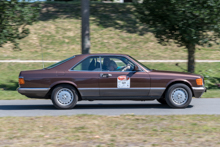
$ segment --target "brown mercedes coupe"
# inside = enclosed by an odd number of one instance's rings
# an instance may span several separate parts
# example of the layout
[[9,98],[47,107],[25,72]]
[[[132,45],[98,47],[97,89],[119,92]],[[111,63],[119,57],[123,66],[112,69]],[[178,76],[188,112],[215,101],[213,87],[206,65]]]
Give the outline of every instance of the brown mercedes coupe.
[[205,90],[203,77],[199,75],[187,73],[165,71],[151,70],[130,56],[122,54],[85,54],[81,55],[76,55],[52,65],[44,69],[39,70],[21,71],[19,77],[19,85],[18,92],[30,98],[40,98],[51,99],[55,107],[61,109],[69,109],[74,107],[78,101],[85,100],[156,100],[162,104],[166,104],[174,108],[184,108],[189,105],[193,97],[199,98]]

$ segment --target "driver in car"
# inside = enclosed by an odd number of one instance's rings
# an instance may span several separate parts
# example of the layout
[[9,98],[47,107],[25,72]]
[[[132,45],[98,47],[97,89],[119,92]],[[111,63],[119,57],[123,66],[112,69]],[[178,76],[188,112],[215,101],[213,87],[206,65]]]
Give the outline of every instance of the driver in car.
[[112,60],[111,59],[108,66],[108,70],[111,71],[116,71],[117,69],[117,64]]

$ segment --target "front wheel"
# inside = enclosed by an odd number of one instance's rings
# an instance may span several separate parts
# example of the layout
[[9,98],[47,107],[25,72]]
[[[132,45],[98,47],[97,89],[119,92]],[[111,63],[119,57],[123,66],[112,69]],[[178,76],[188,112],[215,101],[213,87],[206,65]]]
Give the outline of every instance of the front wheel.
[[59,109],[72,109],[76,104],[78,100],[78,94],[76,90],[73,86],[64,84],[57,86],[52,92],[51,100],[52,100],[54,106]]
[[165,95],[165,99],[168,105],[173,108],[186,108],[190,103],[192,99],[192,92],[191,90],[187,85],[183,84],[175,84],[170,87],[169,88],[167,91]]

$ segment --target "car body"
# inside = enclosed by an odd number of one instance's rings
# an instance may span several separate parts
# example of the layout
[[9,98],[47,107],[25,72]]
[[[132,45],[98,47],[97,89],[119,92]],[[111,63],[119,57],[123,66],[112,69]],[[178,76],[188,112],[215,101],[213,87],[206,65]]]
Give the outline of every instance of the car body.
[[[30,98],[38,98],[51,99],[57,108],[73,108],[76,104],[72,105],[73,102],[83,100],[154,100],[156,99],[163,104],[167,104],[172,107],[177,108],[183,108],[189,105],[192,97],[199,98],[206,89],[204,85],[204,81],[202,76],[196,74],[177,72],[165,71],[151,70],[130,56],[123,54],[83,54],[74,56],[59,62],[47,68],[38,70],[20,71],[19,80],[20,87],[18,88],[18,92]],[[179,90],[167,92],[174,86],[174,90],[177,88],[179,83]],[[173,102],[173,104],[169,104]]]

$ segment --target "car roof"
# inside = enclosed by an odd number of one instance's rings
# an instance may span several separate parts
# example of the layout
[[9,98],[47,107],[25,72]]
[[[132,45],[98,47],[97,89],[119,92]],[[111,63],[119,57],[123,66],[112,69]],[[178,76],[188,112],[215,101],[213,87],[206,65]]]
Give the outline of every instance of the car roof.
[[124,56],[129,56],[126,54],[122,54],[108,53],[95,53],[91,54],[80,54],[75,56],[104,56],[108,55],[109,56],[119,56],[117,55]]

